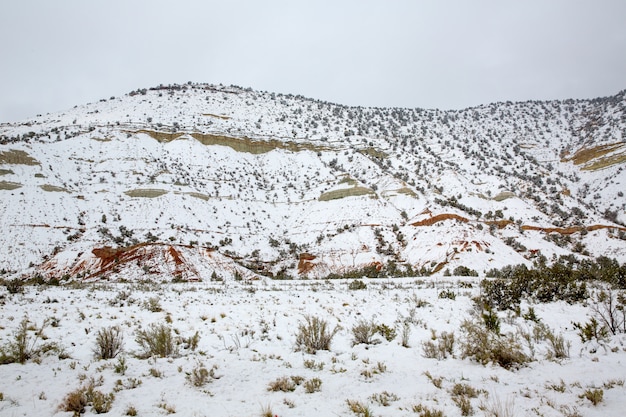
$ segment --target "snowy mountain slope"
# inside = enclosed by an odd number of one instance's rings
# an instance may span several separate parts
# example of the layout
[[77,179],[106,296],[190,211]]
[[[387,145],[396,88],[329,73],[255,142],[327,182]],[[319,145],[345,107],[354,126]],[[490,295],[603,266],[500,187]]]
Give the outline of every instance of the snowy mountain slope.
[[[130,278],[156,271],[175,277],[176,263],[171,250],[179,252],[194,273],[177,274],[184,279],[202,279],[215,272],[224,278],[238,276],[323,277],[372,266],[397,273],[439,273],[462,265],[480,271],[513,263],[528,263],[538,255],[610,256],[626,261],[626,199],[622,193],[626,182],[626,90],[610,98],[545,102],[499,103],[458,111],[348,107],[294,96],[203,84],[157,87],[21,122],[0,125],[0,221],[5,232],[0,237],[0,268],[19,274],[41,273],[48,277]],[[141,252],[142,256],[106,269],[96,253],[108,247]]]

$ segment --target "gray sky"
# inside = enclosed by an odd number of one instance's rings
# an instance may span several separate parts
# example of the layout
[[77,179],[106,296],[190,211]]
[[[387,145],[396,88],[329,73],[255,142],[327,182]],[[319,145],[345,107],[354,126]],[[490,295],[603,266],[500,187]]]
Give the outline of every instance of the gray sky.
[[283,93],[292,93],[349,105],[456,109],[498,101],[538,99],[591,98],[614,94],[626,88],[626,1],[622,0],[405,0],[318,0],[308,1],[286,0],[170,0],[19,0],[0,3],[0,122],[13,121],[123,94],[134,89],[187,81],[230,84]]

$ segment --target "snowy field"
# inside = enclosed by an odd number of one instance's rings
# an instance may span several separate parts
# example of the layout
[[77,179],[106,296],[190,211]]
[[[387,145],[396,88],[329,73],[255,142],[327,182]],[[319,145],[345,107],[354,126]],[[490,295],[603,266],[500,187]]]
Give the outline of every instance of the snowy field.
[[[212,282],[165,284],[143,283],[102,283],[60,287],[26,286],[22,294],[11,294],[0,286],[0,342],[5,351],[16,342],[21,324],[28,318],[25,345],[35,354],[24,363],[0,364],[0,416],[70,416],[74,413],[64,410],[68,394],[81,390],[106,403],[101,407],[111,415],[161,416],[174,413],[183,416],[526,416],[621,416],[626,408],[626,339],[623,334],[609,337],[605,342],[582,342],[572,322],[588,322],[591,312],[588,305],[560,303],[522,305],[518,316],[514,311],[498,312],[502,339],[516,334],[525,354],[532,360],[520,367],[504,368],[493,363],[482,365],[471,357],[463,357],[464,321],[482,322],[472,298],[479,295],[478,278],[364,280],[366,289],[350,289],[347,281],[300,281]],[[327,321],[329,332],[339,326],[329,349],[312,354],[297,349],[296,336],[308,317]],[[151,329],[154,324],[171,330],[177,350],[167,357],[146,357],[136,336]],[[112,359],[98,360],[94,355],[98,331],[118,325],[123,335],[123,352]],[[374,328],[369,344],[354,344],[356,325]],[[545,332],[561,337],[568,357],[557,358]],[[88,415],[98,412],[90,401],[83,412]],[[445,339],[451,343],[445,352],[435,348]],[[532,306],[537,319],[528,319]],[[43,353],[53,343],[57,347]]]

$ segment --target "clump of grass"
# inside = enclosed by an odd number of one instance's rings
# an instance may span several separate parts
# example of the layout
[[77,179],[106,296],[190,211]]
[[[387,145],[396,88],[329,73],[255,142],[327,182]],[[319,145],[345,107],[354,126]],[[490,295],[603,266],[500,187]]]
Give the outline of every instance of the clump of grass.
[[368,287],[367,286],[362,280],[354,279],[356,280],[352,280],[348,285],[348,289],[351,290],[360,290],[365,289]]
[[67,394],[59,407],[60,411],[73,412],[74,417],[84,413],[87,406],[91,406],[91,410],[97,414],[108,413],[111,409],[116,396],[112,393],[106,394],[95,388],[103,383],[102,378],[98,379],[91,378],[86,385]]
[[549,350],[547,354],[547,359],[553,360],[564,359],[569,358],[569,354],[571,346],[571,342],[564,340],[563,334],[556,335],[551,331],[547,331],[546,337],[549,343]]
[[267,405],[262,406],[261,410],[260,417],[274,417],[274,415],[271,405],[267,404]]
[[454,402],[459,408],[462,416],[470,416],[474,414],[474,410],[471,404],[471,398],[476,398],[480,392],[468,384],[460,383],[456,383],[450,391],[450,393]]
[[579,398],[588,400],[595,406],[596,406],[601,402],[603,401],[603,395],[604,393],[602,389],[587,389],[584,393],[579,396]]
[[66,395],[59,407],[60,411],[73,412],[74,417],[76,417],[85,412],[85,408],[87,405],[87,398],[83,389],[78,389],[71,392]]
[[319,371],[323,370],[324,366],[324,362],[317,362],[313,360],[304,360],[304,366],[305,368]]
[[374,394],[369,398],[373,401],[381,405],[386,407],[391,405],[391,403],[399,400],[399,398],[396,394],[390,393],[387,391],[382,391],[384,392]]
[[304,388],[306,393],[313,393],[321,391],[321,388],[322,382],[320,378],[313,378],[304,382]]
[[175,407],[171,405],[164,401],[162,401],[156,406],[159,408],[163,409],[166,413],[167,414],[174,414],[177,412],[176,411]]
[[559,383],[546,384],[546,388],[549,389],[553,390],[560,393],[564,393],[566,391],[567,387],[562,378]]
[[162,311],[162,307],[160,303],[160,301],[158,297],[151,297],[143,303],[143,307],[149,311],[152,312],[160,312]]
[[123,334],[122,329],[118,326],[111,326],[99,330],[96,335],[96,345],[94,349],[94,354],[97,359],[111,359],[116,357],[123,349]]
[[340,329],[339,325],[330,330],[328,322],[315,316],[306,316],[305,321],[300,323],[298,327],[298,331],[296,335],[296,351],[304,351],[307,353],[313,354],[319,350],[330,350],[330,346],[333,338]]
[[470,398],[476,398],[480,392],[468,384],[460,383],[456,383],[453,387],[450,392],[454,396],[466,396]]
[[427,407],[421,404],[417,404],[412,407],[412,411],[417,414],[421,417],[444,417],[443,411],[432,408]]
[[211,369],[207,369],[200,361],[190,372],[186,373],[186,378],[193,386],[197,387],[201,387],[209,382],[214,379],[220,379],[215,374],[216,368],[218,367],[214,365]]
[[433,377],[431,373],[429,371],[425,371],[424,374],[427,377],[429,381],[431,381],[436,388],[441,389],[442,387],[443,377]]
[[612,379],[603,383],[603,387],[606,389],[611,389],[617,386],[623,387],[624,385],[624,379]]
[[115,397],[113,393],[105,394],[98,390],[88,393],[87,398],[91,403],[92,411],[98,414],[108,413],[111,409]]
[[455,340],[454,333],[442,332],[438,337],[433,330],[431,340],[422,343],[423,353],[426,358],[432,358],[441,360],[453,355]]
[[272,392],[276,392],[280,391],[285,392],[293,392],[296,388],[296,384],[292,378],[286,377],[281,377],[269,383],[267,390]]
[[493,395],[488,402],[482,402],[479,408],[484,413],[486,417],[513,417],[515,414],[515,410],[514,403],[512,399],[508,399],[506,402],[502,402],[498,396]]
[[346,402],[350,411],[351,411],[358,416],[363,417],[372,417],[373,415],[372,411],[367,405],[360,401],[356,400],[352,400],[348,399]]
[[115,363],[113,368],[115,373],[122,375],[125,375],[126,370],[128,369],[128,364],[127,366],[126,359],[122,356],[121,356],[117,358],[119,359],[118,360],[116,364]]

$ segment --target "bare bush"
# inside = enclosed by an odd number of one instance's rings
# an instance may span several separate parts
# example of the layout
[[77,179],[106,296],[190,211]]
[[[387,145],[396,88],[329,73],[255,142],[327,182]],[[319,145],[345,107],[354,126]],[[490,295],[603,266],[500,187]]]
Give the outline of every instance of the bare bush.
[[380,340],[374,338],[378,331],[378,326],[372,321],[367,321],[362,319],[357,322],[352,328],[353,340],[353,346],[359,344],[373,344],[380,343]]
[[123,349],[123,334],[122,329],[118,326],[111,326],[99,330],[96,335],[96,345],[94,349],[94,354],[97,359],[111,359],[116,357]]
[[306,316],[305,321],[300,323],[298,327],[298,332],[296,335],[296,352],[301,350],[312,354],[319,350],[330,350],[331,342],[336,333],[340,330],[340,326],[335,326],[335,328],[330,331],[328,322],[315,316]]
[[614,335],[618,333],[626,333],[626,295],[622,292],[615,291],[611,289],[598,291],[592,298],[592,302],[590,307],[596,318]]
[[144,351],[142,356],[147,358],[152,356],[165,357],[178,355],[178,347],[174,338],[171,327],[161,324],[151,324],[146,330],[138,330],[136,334],[136,341]]

